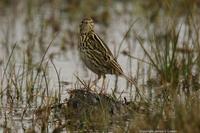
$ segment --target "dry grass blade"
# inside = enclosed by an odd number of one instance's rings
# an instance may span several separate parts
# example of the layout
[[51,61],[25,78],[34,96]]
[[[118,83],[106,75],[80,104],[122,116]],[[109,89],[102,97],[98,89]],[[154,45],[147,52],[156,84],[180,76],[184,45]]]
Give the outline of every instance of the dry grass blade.
[[83,81],[76,75],[74,73],[74,75],[78,80],[84,87],[85,88],[88,90],[91,90],[90,86],[90,82],[88,85]]
[[135,59],[141,62],[151,65],[153,65],[153,64],[149,62],[139,58],[133,56],[128,52],[124,50],[123,52],[122,50],[122,54],[129,57],[133,59]]
[[[42,66],[42,64],[48,51],[50,47],[53,43],[53,42],[57,36],[58,35],[58,31],[54,36],[53,38],[46,49],[42,58],[39,65],[39,70]],[[33,89],[34,87],[34,85],[38,77],[39,73],[39,71],[37,71],[33,84]]]
[[[4,71],[3,71],[3,76],[1,80],[1,87],[3,87],[3,82],[4,82],[4,79],[6,74],[6,72],[8,68],[9,62],[10,62],[11,58],[13,56],[14,51],[17,45],[17,43],[14,44],[13,48],[12,48],[12,50],[8,59],[7,63],[6,63],[6,67],[4,68]],[[2,95],[4,91],[7,89],[1,90],[0,95]],[[2,89],[2,88],[1,88]]]
[[154,61],[150,54],[149,53],[145,48],[143,45],[142,39],[139,37],[135,30],[133,30],[136,36],[136,38],[138,41],[143,50],[150,60],[151,62],[158,72],[162,72],[161,71],[158,66]]
[[59,93],[58,100],[60,104],[61,96],[61,83],[59,73],[53,61],[51,60],[50,60],[53,66],[56,73],[57,78],[59,86],[58,90],[59,88],[59,92],[57,93]]
[[129,33],[134,25],[139,19],[138,17],[136,20],[132,22],[132,23],[129,27],[129,28],[125,34],[122,40],[119,45],[119,49],[118,47],[117,53],[115,57],[118,58],[120,51],[122,45]]

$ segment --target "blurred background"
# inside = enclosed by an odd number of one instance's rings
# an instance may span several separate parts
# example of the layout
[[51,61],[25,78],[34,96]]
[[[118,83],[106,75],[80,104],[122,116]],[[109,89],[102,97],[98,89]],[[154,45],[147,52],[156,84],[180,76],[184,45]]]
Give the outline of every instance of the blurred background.
[[[115,56],[119,55],[118,60],[126,74],[133,75],[134,78],[137,71],[138,60],[131,61],[120,53],[123,51],[131,52],[132,56],[143,59],[145,55],[139,46],[133,31],[129,32],[129,28],[133,28],[143,39],[148,38],[151,33],[147,33],[146,31],[154,33],[158,36],[164,36],[169,28],[174,23],[181,25],[187,24],[189,15],[196,16],[199,12],[199,0],[177,0],[173,2],[169,0],[161,1],[153,0],[149,1],[139,0],[127,0],[123,1],[117,0],[103,0],[98,2],[91,0],[82,1],[76,0],[37,0],[31,1],[2,0],[0,3],[0,21],[1,25],[0,30],[1,52],[0,61],[4,65],[12,50],[13,45],[16,43],[16,49],[14,53],[13,59],[16,68],[21,68],[23,63],[33,66],[37,64],[43,56],[46,49],[50,42],[53,40],[53,44],[47,52],[47,56],[45,60],[53,59],[55,65],[59,71],[61,79],[68,82],[74,82],[74,74],[87,79],[94,79],[95,75],[91,74],[82,64],[77,53],[79,26],[80,20],[86,16],[91,16],[95,22],[95,30],[108,45]],[[50,70],[50,78],[53,80],[57,79],[51,63],[48,66]],[[113,75],[109,84],[112,88],[114,86]],[[118,84],[123,87],[124,82]],[[56,85],[57,81],[52,84]]]

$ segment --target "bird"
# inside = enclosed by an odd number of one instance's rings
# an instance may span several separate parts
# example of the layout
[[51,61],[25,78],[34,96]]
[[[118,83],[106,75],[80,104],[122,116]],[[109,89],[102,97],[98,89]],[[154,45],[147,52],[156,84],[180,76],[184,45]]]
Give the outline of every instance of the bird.
[[103,82],[105,79],[107,74],[115,75],[124,77],[128,82],[135,86],[137,94],[143,99],[144,99],[144,95],[140,93],[139,88],[135,80],[133,80],[127,76],[126,75],[123,71],[120,65],[105,42],[95,33],[94,28],[94,22],[92,18],[91,17],[87,17],[83,19],[80,24],[80,35],[78,48],[79,50],[80,57],[84,64],[93,72],[98,75],[97,82],[103,75]]
[[94,28],[94,22],[92,18],[88,17],[82,20],[80,24],[80,34],[79,49],[80,57],[84,64],[93,72],[98,75],[98,80],[103,76],[104,80],[106,78],[106,74],[113,74],[119,76],[119,75],[123,75],[124,73],[121,67],[114,56],[113,55],[111,51],[105,42],[95,33]]

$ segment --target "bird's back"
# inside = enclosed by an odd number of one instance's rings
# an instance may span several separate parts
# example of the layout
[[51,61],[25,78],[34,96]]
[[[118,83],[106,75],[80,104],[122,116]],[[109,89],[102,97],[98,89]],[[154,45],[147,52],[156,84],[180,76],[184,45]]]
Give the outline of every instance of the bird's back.
[[123,74],[123,72],[120,66],[117,61],[114,57],[112,53],[108,47],[97,34],[93,31],[87,34],[82,34],[80,37],[80,41],[79,46],[80,54],[81,58],[88,68],[92,70],[94,72],[101,75],[110,74],[114,74],[119,75]]

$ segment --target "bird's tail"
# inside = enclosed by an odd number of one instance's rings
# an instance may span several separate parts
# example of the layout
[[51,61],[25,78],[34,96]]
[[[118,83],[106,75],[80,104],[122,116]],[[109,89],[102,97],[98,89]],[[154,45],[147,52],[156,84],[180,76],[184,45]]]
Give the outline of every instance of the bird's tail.
[[135,86],[136,84],[136,82],[129,77],[127,76],[123,73],[122,76],[130,83]]

